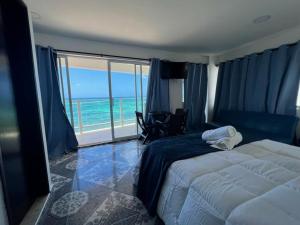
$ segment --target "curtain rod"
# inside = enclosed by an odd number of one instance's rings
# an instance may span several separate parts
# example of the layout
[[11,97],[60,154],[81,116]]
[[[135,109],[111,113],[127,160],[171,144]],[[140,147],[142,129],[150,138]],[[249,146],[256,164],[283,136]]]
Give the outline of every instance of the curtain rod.
[[120,56],[114,55],[105,54],[91,53],[77,51],[73,51],[60,49],[55,49],[56,53],[61,53],[72,54],[85,55],[101,57],[113,58],[126,59],[130,60],[145,61],[150,61],[150,59],[141,58],[133,57]]
[[270,51],[274,51],[280,48],[281,46],[286,45],[290,47],[297,45],[299,43],[300,43],[298,40],[297,42],[293,43],[280,45],[279,47],[275,47],[270,49],[266,49],[262,51],[254,53],[251,53],[244,56],[233,59],[223,61],[219,62],[216,64],[214,65],[219,66],[221,63],[228,62],[236,60],[245,58],[245,57],[253,54],[260,55],[264,53],[264,52],[269,50]]

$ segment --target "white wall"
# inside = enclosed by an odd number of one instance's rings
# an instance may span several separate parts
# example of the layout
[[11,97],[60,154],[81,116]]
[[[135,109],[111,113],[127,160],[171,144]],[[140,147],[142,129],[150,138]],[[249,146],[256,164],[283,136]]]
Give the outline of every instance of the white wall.
[[177,108],[181,108],[183,107],[182,100],[182,79],[170,79],[169,82],[170,91],[169,89],[170,103],[170,111],[174,113],[176,113],[175,112]]
[[276,48],[284,44],[294,43],[300,40],[300,26],[299,26],[292,29],[288,29],[265,37],[238,47],[218,54],[215,54],[215,59],[216,63],[217,63],[237,58],[242,57],[249,54],[257,52],[262,52],[262,51],[267,49]]
[[209,122],[212,120],[214,104],[215,100],[215,95],[217,82],[218,72],[218,68],[215,64],[215,58],[214,56],[210,56],[209,58],[208,73],[208,80],[207,95],[206,114],[207,121]]

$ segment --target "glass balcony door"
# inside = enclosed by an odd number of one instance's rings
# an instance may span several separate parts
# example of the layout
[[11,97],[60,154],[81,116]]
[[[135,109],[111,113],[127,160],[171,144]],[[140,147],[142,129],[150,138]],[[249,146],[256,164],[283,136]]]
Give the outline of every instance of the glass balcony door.
[[123,60],[104,59],[100,58],[68,55],[59,55],[58,59],[59,79],[62,101],[65,107],[66,113],[75,131],[80,146],[109,142],[135,137],[139,131],[136,122],[135,111],[144,111],[146,99],[149,65],[137,62],[130,62]]
[[80,146],[113,141],[112,132],[110,110],[109,86],[108,65],[107,60],[88,57],[72,56],[60,56],[58,59],[59,75],[59,79],[61,91],[62,101],[65,107],[66,113],[75,131]]
[[111,61],[110,64],[111,84],[112,96],[113,125],[114,131],[114,137],[116,140],[121,138],[133,136],[137,135],[137,128],[135,114],[136,109],[137,111],[136,90],[136,84],[135,65],[129,63],[115,62]]

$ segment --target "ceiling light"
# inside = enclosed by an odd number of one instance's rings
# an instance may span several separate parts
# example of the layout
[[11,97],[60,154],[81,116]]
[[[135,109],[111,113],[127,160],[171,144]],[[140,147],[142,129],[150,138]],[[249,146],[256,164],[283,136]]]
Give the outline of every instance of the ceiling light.
[[31,16],[33,20],[37,20],[41,18],[40,14],[36,12],[32,11],[31,12]]
[[263,15],[265,16],[261,16],[254,19],[253,22],[254,24],[258,24],[266,22],[270,20],[271,18],[271,16],[269,15]]

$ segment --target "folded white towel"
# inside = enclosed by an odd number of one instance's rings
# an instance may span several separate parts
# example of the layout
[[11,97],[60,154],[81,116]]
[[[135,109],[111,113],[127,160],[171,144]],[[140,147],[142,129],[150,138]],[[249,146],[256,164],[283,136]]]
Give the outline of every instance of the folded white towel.
[[218,148],[225,150],[230,150],[234,148],[234,146],[235,146],[241,142],[243,138],[242,137],[241,133],[237,132],[234,136],[230,137],[225,137],[218,140],[212,141],[207,141],[207,143],[212,145]]
[[215,129],[204,131],[202,135],[202,139],[206,141],[213,141],[218,140],[222,138],[231,137],[235,136],[237,132],[235,128],[231,126],[226,126]]

